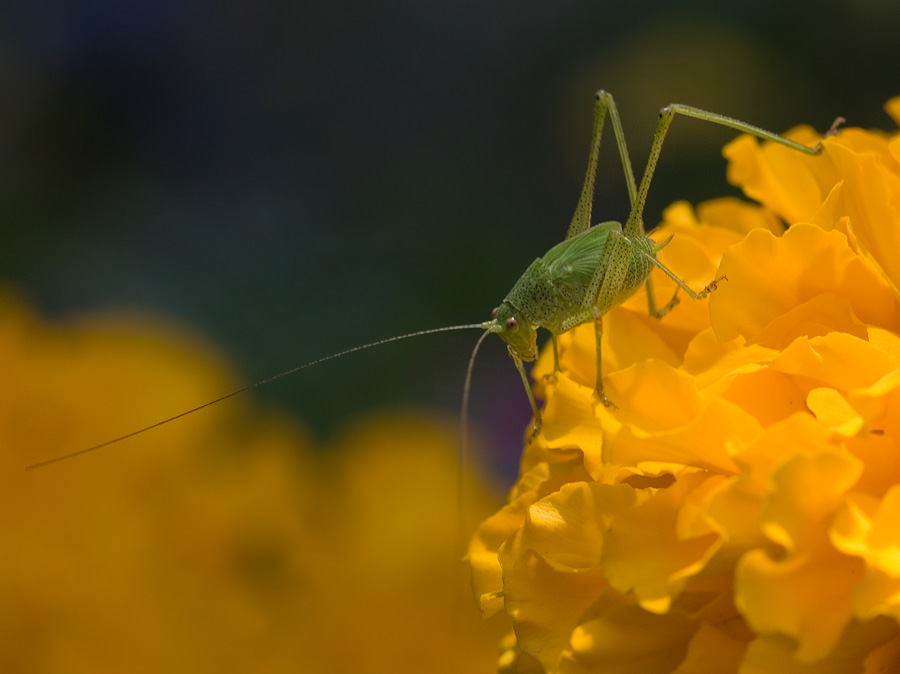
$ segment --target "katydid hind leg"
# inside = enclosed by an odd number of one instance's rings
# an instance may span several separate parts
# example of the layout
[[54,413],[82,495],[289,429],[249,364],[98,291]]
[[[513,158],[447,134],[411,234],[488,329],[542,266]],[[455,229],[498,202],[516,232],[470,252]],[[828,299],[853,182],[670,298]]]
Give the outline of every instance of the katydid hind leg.
[[673,309],[680,301],[678,294],[678,289],[677,287],[673,295],[667,303],[661,307],[657,307],[656,303],[655,294],[652,276],[648,276],[645,286],[648,302],[648,307],[649,315],[657,319],[661,319]]
[[[641,182],[632,205],[632,209],[624,228],[626,234],[629,238],[644,236],[643,214],[649,188],[659,157],[664,139],[674,117],[677,114],[724,126],[768,140],[809,155],[819,154],[823,148],[821,143],[811,148],[792,141],[782,136],[727,116],[680,104],[672,104],[661,109],[650,152]],[[675,281],[677,285],[693,299],[702,299],[715,289],[719,281],[728,280],[723,277],[710,282],[701,292],[692,291],[683,281],[653,257],[650,261]],[[651,315],[661,318],[678,303],[677,292],[664,307],[656,309],[652,281],[648,276],[646,287]]]
[[627,236],[643,236],[644,232],[642,218],[650,183],[659,159],[662,145],[674,116],[678,114],[730,128],[773,142],[809,155],[816,155],[821,153],[823,147],[821,143],[811,148],[790,140],[780,135],[730,117],[681,104],[671,104],[661,109],[650,152],[631,212],[624,228]]
[[636,193],[636,184],[620,118],[613,96],[602,90],[596,93],[595,99],[593,129],[588,164],[580,198],[565,238],[568,239],[588,229],[591,225],[591,216],[599,151],[605,119],[608,113],[612,125],[618,149],[625,174],[630,203],[634,204]]
[[606,397],[603,386],[602,363],[602,319],[603,313],[613,307],[617,298],[625,286],[629,284],[628,277],[632,247],[624,236],[619,235],[608,238],[607,245],[614,246],[605,267],[596,271],[586,295],[586,302],[590,302],[594,320],[596,344],[596,371],[595,398],[605,406],[615,409],[616,405]]
[[[654,257],[647,255],[646,257],[650,262],[673,280],[677,285],[681,289],[693,299],[698,300],[706,298],[710,293],[717,289],[718,283],[723,281],[727,281],[727,277],[723,276],[713,280],[700,291],[695,291],[689,286],[679,277],[658,260]],[[676,295],[661,309],[657,310],[655,314],[657,318],[661,317],[678,303],[677,292],[676,288]],[[649,276],[646,285],[648,293],[648,297],[652,297],[653,288]],[[653,313],[651,304],[651,315],[655,315]]]

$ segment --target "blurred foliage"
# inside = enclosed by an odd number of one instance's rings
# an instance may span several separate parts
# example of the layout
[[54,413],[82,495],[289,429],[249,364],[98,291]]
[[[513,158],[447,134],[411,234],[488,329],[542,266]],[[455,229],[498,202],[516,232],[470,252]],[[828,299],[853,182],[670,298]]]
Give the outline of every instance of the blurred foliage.
[[457,431],[454,422],[413,413],[374,416],[347,426],[329,446],[316,449],[303,429],[283,416],[257,410],[245,396],[94,453],[29,472],[23,466],[96,443],[207,398],[229,380],[216,356],[199,340],[165,325],[123,318],[83,319],[65,324],[47,323],[6,292],[0,294],[0,523],[0,671],[21,673],[136,672],[438,672],[494,672],[502,621],[483,622],[471,596],[461,559],[466,536],[492,506],[476,473],[469,474],[460,507],[456,450]]

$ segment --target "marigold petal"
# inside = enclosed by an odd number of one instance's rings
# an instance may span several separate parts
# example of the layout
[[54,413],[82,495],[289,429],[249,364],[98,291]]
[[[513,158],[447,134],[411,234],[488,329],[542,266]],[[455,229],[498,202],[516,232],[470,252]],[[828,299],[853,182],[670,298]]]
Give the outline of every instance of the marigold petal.
[[900,288],[900,177],[884,164],[883,156],[869,151],[854,151],[843,143],[828,141],[826,145],[826,152],[843,176],[844,185],[841,193],[845,211],[860,242],[875,259],[891,281],[895,289]]
[[799,337],[815,337],[834,332],[839,332],[866,338],[866,326],[857,318],[849,301],[842,297],[827,292],[816,295],[807,301],[801,303],[775,318],[755,337],[761,344],[774,345],[782,348]]
[[782,235],[786,228],[771,211],[756,204],[746,202],[733,197],[724,197],[700,203],[697,207],[697,216],[698,220],[712,227],[727,229],[743,234],[749,233],[752,229],[764,229],[776,235]]
[[889,629],[893,627],[895,633],[887,638],[884,643],[872,649],[865,658],[863,674],[882,674],[886,672],[900,671],[900,638],[896,633],[897,627],[889,621],[879,621],[883,629]]
[[[615,372],[606,377],[605,387],[610,398],[629,401],[628,407],[623,406],[615,412],[615,422],[641,428],[651,433],[679,427],[693,419],[701,412],[704,403],[698,393],[691,377],[663,362],[655,360],[645,360],[627,369]],[[659,400],[666,400],[666,405],[660,404]]]
[[900,125],[900,96],[897,96],[890,99],[885,103],[884,108],[887,113],[899,127]]
[[602,455],[605,434],[603,420],[594,413],[596,402],[593,397],[595,389],[575,382],[565,374],[560,373],[555,381],[546,384],[547,402],[542,412],[543,425],[540,438],[551,448],[558,449],[577,447],[581,449],[583,463],[586,470],[597,480],[604,470]]
[[832,526],[831,537],[836,547],[847,554],[855,555],[865,560],[868,565],[865,575],[855,589],[853,599],[854,610],[859,619],[867,620],[883,615],[900,618],[900,547],[897,534],[900,511],[898,507],[897,489],[896,485],[882,503],[867,495],[858,495],[847,502]]
[[[659,261],[690,287],[698,291],[717,278],[717,268],[726,249],[740,241],[744,234],[741,228],[760,224],[760,219],[752,217],[763,210],[734,199],[723,199],[701,204],[696,211],[702,217],[711,216],[717,222],[708,222],[698,218],[687,204],[679,201],[664,211],[663,223],[653,233],[654,239],[661,242],[671,239],[658,255]],[[646,299],[641,292],[623,306],[638,313],[651,326],[651,330],[660,333],[676,353],[682,353],[689,339],[709,325],[708,305],[703,301],[694,301],[687,298],[673,280],[659,270],[654,270],[652,274],[656,305],[661,307],[676,295],[681,301],[660,321],[648,316]]]
[[889,489],[881,501],[866,537],[869,549],[866,559],[871,565],[880,570],[890,577],[900,579],[900,486],[894,486]]
[[587,570],[598,567],[603,546],[603,537],[610,521],[620,512],[633,507],[638,501],[639,492],[625,484],[613,485],[580,482],[565,485],[558,491],[538,501],[529,508],[524,523],[500,550],[501,565],[508,566],[527,549],[535,550],[554,570],[562,572]]
[[534,550],[526,549],[504,569],[504,591],[507,612],[514,621],[518,643],[521,649],[540,661],[546,672],[558,672],[558,664],[562,654],[568,648],[572,633],[578,625],[586,609],[600,597],[607,586],[600,568],[585,571],[562,573],[556,570]]
[[590,476],[584,469],[584,456],[582,451],[576,447],[555,447],[548,444],[542,434],[532,437],[526,447],[521,460],[519,480],[510,492],[510,502],[522,499],[526,506],[545,496],[558,490],[561,486],[570,482],[589,480]]
[[472,569],[472,586],[475,599],[485,618],[491,616],[503,608],[502,584],[502,572],[497,553],[502,544],[520,525],[524,518],[521,504],[513,503],[505,506],[499,511],[485,520],[480,526],[470,542],[467,558]]
[[610,590],[593,608],[572,634],[572,665],[561,669],[568,674],[598,672],[606,674],[659,674],[673,671],[684,659],[691,639],[698,628],[698,623],[677,612],[660,615],[646,612]]
[[868,568],[864,576],[855,589],[853,600],[854,613],[862,620],[868,620],[878,616],[887,616],[892,618],[896,621],[900,619],[900,579],[890,575],[876,568]]
[[775,552],[779,549],[765,537],[759,526],[762,509],[762,501],[759,495],[749,488],[748,481],[744,476],[736,476],[720,483],[710,495],[705,505],[704,515],[708,523],[718,531],[724,548],[730,548],[731,557],[736,557],[748,549],[761,548]]
[[900,368],[900,335],[871,325],[868,330],[868,341],[877,347],[887,357],[896,365]]
[[728,341],[719,341],[712,328],[698,333],[691,342],[685,354],[683,369],[694,377],[698,388],[704,389],[731,375],[759,371],[770,363],[778,352],[777,350],[757,344],[747,344],[740,336]]
[[[820,182],[814,172],[817,167],[810,164],[810,158],[791,149],[775,143],[760,143],[752,136],[742,135],[724,147],[722,154],[729,160],[727,175],[729,182],[741,187],[748,196],[764,204],[789,223],[799,222],[809,219],[821,203],[824,195]],[[817,144],[821,138],[810,127],[797,127],[784,135],[795,141],[811,147]]]
[[[667,342],[664,335],[657,329],[658,322],[648,316],[645,299],[642,309],[638,312],[616,309],[603,316],[603,373],[608,374],[649,358],[659,359],[676,366],[680,365],[681,357]],[[571,378],[585,386],[593,388],[596,382],[596,338],[593,323],[580,326],[559,337],[560,366]]]
[[845,234],[854,252],[861,253],[855,241],[855,237],[849,224],[849,219],[845,212],[842,193],[843,187],[843,180],[836,182],[814,215],[809,219],[809,223],[828,231],[836,229]]
[[735,455],[735,459],[742,466],[741,479],[745,490],[761,497],[768,494],[773,471],[785,461],[799,452],[816,452],[831,445],[831,434],[807,413],[797,413],[767,428],[766,433],[755,442]]
[[793,378],[771,369],[742,373],[738,373],[725,380],[721,392],[722,399],[729,402],[754,418],[759,425],[767,427],[784,420],[798,412],[806,411],[803,392]]
[[[640,466],[646,462],[658,462],[697,467],[707,470],[733,472],[738,469],[731,455],[735,449],[746,445],[761,435],[762,429],[754,418],[737,406],[719,398],[714,398],[691,419],[679,427],[662,431],[650,431],[632,424],[624,424],[622,430],[611,437],[606,443],[605,460],[609,463]],[[654,400],[661,405],[669,404],[669,395],[664,395],[668,389],[647,384],[649,390],[661,395]]]
[[719,535],[712,533],[686,538],[681,535],[680,519],[684,502],[705,480],[704,474],[684,474],[668,489],[658,490],[643,503],[620,514],[615,518],[607,535],[602,557],[602,565],[609,583],[621,593],[633,592],[642,607],[654,613],[667,613],[672,601],[684,587],[690,577],[698,573],[714,550]]
[[807,397],[807,407],[825,427],[829,428],[847,437],[851,437],[861,430],[865,421],[839,392],[831,388],[816,388],[811,391]]
[[846,451],[828,448],[815,452],[795,453],[774,470],[771,477],[772,489],[763,511],[763,529],[769,537],[790,552],[795,552],[814,548],[822,542],[820,535],[825,524],[831,518],[847,492],[856,482],[862,472],[862,463]]
[[[720,269],[728,278],[710,298],[710,315],[712,326],[720,340],[727,341],[741,335],[749,342],[759,342],[765,330],[772,322],[820,294],[829,293],[849,300],[855,315],[865,322],[893,329],[897,328],[900,309],[896,297],[879,273],[852,251],[844,235],[836,231],[827,232],[815,226],[801,223],[793,226],[779,239],[761,230],[754,230],[742,242],[725,251]],[[781,341],[775,339],[776,335],[767,335],[769,346],[780,347],[796,334],[782,330]],[[841,322],[833,329],[843,329],[848,324]],[[809,317],[801,316],[808,323]]]
[[797,555],[783,561],[775,561],[762,551],[750,551],[742,559],[736,571],[736,602],[753,630],[762,634],[782,634],[795,639],[798,645],[794,656],[800,661],[813,661],[825,657],[833,648],[852,616],[851,599],[852,592],[863,570],[863,561],[842,555],[830,547],[820,549],[816,555]]
[[829,530],[829,538],[836,549],[846,554],[864,557],[868,552],[867,536],[872,529],[874,517],[880,503],[876,497],[866,494],[855,493],[849,495],[839,507]]
[[767,536],[785,548],[787,555],[777,560],[760,550],[749,551],[739,563],[736,575],[736,602],[752,628],[759,633],[782,633],[798,641],[797,659],[814,661],[830,652],[852,615],[851,602],[853,589],[862,573],[863,561],[841,554],[829,544],[825,532],[845,493],[855,482],[862,470],[858,460],[846,453],[835,449],[823,449],[819,451],[793,454],[772,472],[772,491],[763,507],[762,526]]
[[[879,659],[870,658],[870,653],[876,652],[882,645],[889,644],[896,635],[896,626],[887,620],[878,620],[865,623],[851,621],[841,634],[836,646],[829,654],[812,662],[798,656],[794,640],[780,635],[765,635],[753,641],[748,648],[740,670],[740,674],[847,674],[851,672],[870,674],[884,674],[895,670],[889,668],[878,668]],[[892,655],[890,649],[877,653],[885,660],[890,660]]]
[[708,622],[703,622],[691,640],[685,659],[681,664],[672,674],[726,674],[738,672],[748,644],[748,639],[738,637],[727,630]]
[[826,335],[809,339],[802,337],[796,339],[775,358],[772,367],[778,371],[843,391],[870,388],[895,370],[893,362],[876,346],[854,336],[839,332],[833,332]]
[[492,615],[503,607],[503,590],[502,571],[498,554],[501,547],[523,524],[529,507],[544,496],[553,493],[569,482],[581,483],[592,478],[585,472],[580,449],[549,449],[540,435],[535,441],[528,445],[523,456],[520,478],[510,495],[509,503],[481,524],[470,542],[468,556],[472,569],[472,586],[475,598],[485,617]]
[[892,173],[900,172],[900,164],[895,161],[891,154],[889,147],[891,136],[881,131],[872,131],[859,128],[850,127],[842,129],[838,134],[826,138],[823,142],[824,151],[823,155],[830,158],[829,145],[839,145],[849,150],[854,154],[870,156],[876,158],[879,163]]
[[[713,202],[706,202],[698,207],[698,211],[726,222],[728,226],[715,226],[696,218],[691,208],[690,222],[672,220],[669,209],[665,210],[662,224],[653,233],[654,239],[661,242],[673,237],[658,255],[660,261],[689,285],[705,286],[713,278],[721,256],[725,249],[741,240],[744,234],[740,229],[751,216],[747,211],[753,208],[737,200],[720,200]],[[674,291],[674,282],[659,273],[659,282],[664,282]],[[759,223],[754,219],[753,224]]]
[[497,666],[497,674],[547,674],[539,662],[530,655],[523,652],[520,648],[514,631],[511,631],[500,640],[500,655]]
[[900,383],[900,371],[888,375],[877,382],[874,386],[845,393],[845,396],[856,412],[867,421],[864,432],[888,435],[894,440],[900,437],[897,432],[889,432],[889,428],[893,431],[897,431],[898,424],[893,419],[889,411],[900,412],[900,406],[896,392]]

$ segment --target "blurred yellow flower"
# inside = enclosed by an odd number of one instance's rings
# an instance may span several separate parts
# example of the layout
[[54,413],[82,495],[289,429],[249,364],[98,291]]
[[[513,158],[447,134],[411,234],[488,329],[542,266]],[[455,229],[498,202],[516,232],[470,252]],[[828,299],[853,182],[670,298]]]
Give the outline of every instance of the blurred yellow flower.
[[[469,547],[475,592],[484,614],[506,611],[516,632],[503,641],[502,671],[711,674],[900,672],[900,207],[900,134],[847,129],[824,141],[824,154],[812,158],[744,135],[725,148],[730,178],[761,206],[724,198],[693,209],[679,202],[668,209],[654,239],[676,236],[659,258],[694,288],[724,274],[728,278],[706,303],[683,301],[659,323],[646,314],[646,300],[639,295],[606,315],[604,327],[604,385],[618,411],[593,404],[595,370],[593,325],[581,326],[560,337],[561,373],[552,377],[552,357],[545,352],[535,368],[536,387],[545,399],[543,432],[525,446],[519,479],[505,507],[483,523]],[[787,135],[810,146],[820,140],[810,129],[800,127]],[[662,303],[675,289],[662,275],[654,281]],[[888,112],[900,124],[900,97],[888,103]]]
[[[181,331],[152,322],[97,317],[58,327],[45,324],[8,293],[0,294],[0,456],[0,670],[7,672],[318,672],[493,672],[499,630],[486,629],[468,595],[457,537],[456,426],[410,413],[376,417],[350,428],[328,448],[314,448],[292,421],[252,411],[249,397],[228,401],[115,446],[26,474],[24,466],[119,435],[203,402],[234,388],[208,347]],[[467,501],[480,519],[488,509],[473,485]]]

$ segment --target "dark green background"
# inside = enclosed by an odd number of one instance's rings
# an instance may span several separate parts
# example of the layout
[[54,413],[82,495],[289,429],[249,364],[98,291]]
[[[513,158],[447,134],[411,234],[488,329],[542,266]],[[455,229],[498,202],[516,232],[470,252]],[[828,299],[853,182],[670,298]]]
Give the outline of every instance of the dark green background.
[[[0,7],[0,270],[47,313],[60,316],[109,307],[137,308],[185,321],[229,351],[247,381],[347,346],[421,328],[484,320],[530,261],[562,238],[579,192],[588,145],[593,91],[602,87],[616,95],[636,168],[642,168],[659,107],[673,101],[699,106],[777,130],[808,122],[823,131],[839,113],[855,125],[890,127],[881,104],[900,91],[899,13],[893,1],[828,3],[614,2],[300,2],[247,0],[226,3],[9,0]],[[362,409],[380,405],[424,404],[456,414],[472,332],[429,337],[359,354],[274,384],[259,394],[283,402],[323,434]],[[650,225],[674,199],[700,200],[728,193],[720,149],[735,134],[693,120],[677,119],[667,142],[645,218]],[[498,452],[515,453],[530,409],[500,340],[489,340],[477,366],[472,411]],[[610,137],[603,154],[595,219],[625,219],[628,203]]]

